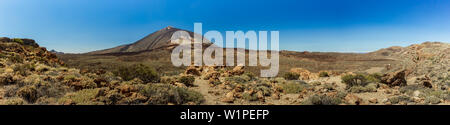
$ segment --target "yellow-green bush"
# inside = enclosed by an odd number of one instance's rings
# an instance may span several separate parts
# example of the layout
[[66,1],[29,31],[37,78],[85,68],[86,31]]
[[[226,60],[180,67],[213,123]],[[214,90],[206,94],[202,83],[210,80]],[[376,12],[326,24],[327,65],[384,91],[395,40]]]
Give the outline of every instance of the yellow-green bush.
[[368,82],[377,83],[379,83],[381,80],[382,75],[378,73],[375,73],[371,74],[365,75],[365,79],[366,78]]
[[342,99],[338,97],[332,97],[324,95],[313,95],[309,97],[300,104],[305,105],[338,105],[342,103]]
[[204,101],[204,97],[200,93],[184,88],[176,87],[172,85],[164,84],[149,84],[141,89],[139,93],[149,98],[150,99],[146,102],[149,104],[158,105],[165,105],[170,103],[178,105],[185,104],[191,102],[196,104],[200,104]]
[[397,104],[401,102],[407,102],[405,103],[410,102],[414,101],[408,96],[403,95],[401,95],[403,96],[398,96],[392,97],[388,99],[392,104]]
[[250,82],[248,81],[251,80],[249,77],[246,76],[234,76],[230,77],[226,77],[225,80],[226,81],[227,81],[231,83],[235,83],[242,84]]
[[19,98],[15,97],[17,98],[12,98],[8,99],[3,103],[6,105],[22,105],[27,104],[26,101],[21,98]]
[[342,83],[345,83],[347,86],[347,88],[350,88],[354,86],[365,86],[369,83],[368,82],[365,76],[361,74],[351,75],[353,74],[347,74],[349,75],[345,75],[341,77]]
[[32,86],[25,86],[21,88],[17,91],[17,95],[22,98],[28,102],[33,103],[39,98],[38,95],[38,93],[36,87]]
[[329,77],[329,76],[328,72],[320,72],[319,75],[319,77]]
[[24,41],[23,40],[18,38],[14,38],[13,40],[12,38],[12,42],[14,42],[18,43],[22,45],[24,44]]
[[121,67],[114,71],[114,74],[122,78],[122,79],[127,81],[137,78],[141,79],[144,83],[150,83],[150,82],[154,83],[159,82],[160,78],[156,71],[152,68],[148,66],[146,66],[142,64],[136,64],[138,65],[134,65],[127,67]]
[[305,82],[301,81],[290,81],[285,84],[280,85],[282,86],[284,92],[289,93],[299,93],[305,89],[309,88],[311,86],[309,85]]
[[298,80],[300,76],[300,75],[295,73],[289,72],[283,75],[283,77],[287,80]]
[[257,94],[255,93],[243,93],[242,98],[248,101],[257,101],[258,99]]
[[78,91],[77,91],[73,93],[68,93],[57,101],[61,104],[63,104],[67,102],[72,102],[76,104],[77,105],[88,105],[101,104],[103,103],[99,102],[94,101],[94,100],[98,94],[99,93],[99,89],[98,88],[96,89],[85,89]]
[[194,86],[195,78],[194,76],[181,76],[178,81],[181,83],[182,83],[187,86]]
[[18,64],[14,66],[14,71],[23,76],[25,76],[29,75],[31,71],[34,71],[35,65],[33,64],[27,63],[25,64]]
[[356,93],[372,92],[376,92],[377,90],[377,85],[372,83],[366,86],[353,86],[349,88],[349,92]]

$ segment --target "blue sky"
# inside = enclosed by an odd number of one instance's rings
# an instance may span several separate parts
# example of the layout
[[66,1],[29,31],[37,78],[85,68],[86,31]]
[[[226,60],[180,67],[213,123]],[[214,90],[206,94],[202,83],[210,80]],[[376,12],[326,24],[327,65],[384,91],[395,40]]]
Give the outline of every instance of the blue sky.
[[228,30],[234,31],[239,30],[276,30],[280,31],[280,49],[300,51],[356,52],[367,52],[395,45],[404,46],[415,43],[420,43],[426,41],[435,41],[450,42],[450,1],[446,0],[294,0],[289,1],[285,0],[246,0],[152,0],[0,0],[0,36],[36,39],[41,46],[65,52],[85,52],[113,47],[134,42],[151,33],[169,25],[182,29],[193,30],[193,22],[203,22],[203,31],[217,30],[223,33]]

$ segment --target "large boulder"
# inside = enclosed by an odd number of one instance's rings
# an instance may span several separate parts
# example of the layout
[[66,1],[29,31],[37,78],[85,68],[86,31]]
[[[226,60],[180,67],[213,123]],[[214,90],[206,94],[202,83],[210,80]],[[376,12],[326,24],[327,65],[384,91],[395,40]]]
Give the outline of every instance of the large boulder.
[[305,69],[301,68],[293,68],[289,71],[292,73],[294,73],[300,75],[300,79],[303,80],[307,80],[316,79],[318,78],[318,74],[314,73],[312,73],[309,71]]
[[245,71],[244,70],[244,66],[238,66],[234,67],[230,73],[232,75],[242,75]]
[[407,71],[405,70],[401,70],[403,71],[399,71],[391,73],[384,74],[381,79],[381,83],[384,83],[392,87],[395,86],[406,86],[407,84],[406,77],[407,73],[406,73]]
[[235,99],[234,96],[234,92],[232,91],[228,93],[227,93],[224,98],[221,99],[222,102],[229,103],[233,103]]

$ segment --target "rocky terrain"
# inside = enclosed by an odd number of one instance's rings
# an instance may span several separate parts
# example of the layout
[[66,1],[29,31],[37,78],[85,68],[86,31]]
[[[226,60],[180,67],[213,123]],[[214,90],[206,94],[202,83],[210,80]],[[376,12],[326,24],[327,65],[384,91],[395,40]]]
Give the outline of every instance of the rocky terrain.
[[[55,54],[36,44],[35,40],[0,38],[0,104],[16,105],[29,104],[74,105],[139,105],[143,104],[160,105],[322,105],[426,105],[430,104],[445,105],[450,105],[449,56],[450,47],[448,43],[432,42],[427,42],[406,47],[392,47],[365,54],[339,53],[321,53],[280,51],[281,72],[278,77],[270,78],[260,78],[256,72],[259,68],[251,67],[224,67],[214,66],[169,68],[170,60],[164,57],[171,49],[166,46],[153,48],[145,52],[122,52],[108,55],[107,51],[102,51],[86,54]],[[169,73],[163,71],[175,71]]]
[[56,55],[37,45],[34,40],[26,39],[18,39],[0,38],[0,104],[13,105],[36,104],[63,105],[106,105],[129,104],[201,104],[204,100],[203,96],[199,93],[186,88],[182,88],[170,85],[157,83],[159,76],[154,70],[146,66],[138,65],[122,68],[117,73],[107,72],[84,73],[77,69],[65,67],[63,62],[58,59]]

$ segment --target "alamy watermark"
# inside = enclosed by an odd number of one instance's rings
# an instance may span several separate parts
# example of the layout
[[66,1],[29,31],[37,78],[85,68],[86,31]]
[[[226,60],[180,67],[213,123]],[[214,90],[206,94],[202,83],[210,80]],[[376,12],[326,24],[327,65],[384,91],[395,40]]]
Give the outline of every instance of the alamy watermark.
[[[240,31],[226,31],[225,42],[225,46],[224,43],[224,37],[220,32],[213,30],[206,32],[203,36],[202,27],[202,23],[194,23],[194,38],[192,39],[189,33],[181,30],[174,33],[171,38],[171,43],[179,45],[172,51],[171,60],[174,66],[188,66],[192,65],[197,66],[246,66],[246,49],[248,48],[248,66],[258,66],[258,59],[259,61],[259,66],[270,67],[270,68],[261,70],[260,75],[262,77],[275,77],[279,71],[279,31],[270,31],[270,47],[269,49],[268,36],[269,31],[261,31],[257,32],[252,30],[246,32]],[[224,45],[223,48],[215,46],[209,46],[202,51],[203,43],[209,43],[210,40],[216,45]],[[248,47],[246,47],[246,42],[248,39]],[[224,55],[225,57],[225,65],[223,59]],[[241,49],[236,49],[236,53],[235,50],[238,46]],[[224,47],[227,51],[223,52]],[[237,57],[235,62],[235,56]]]

